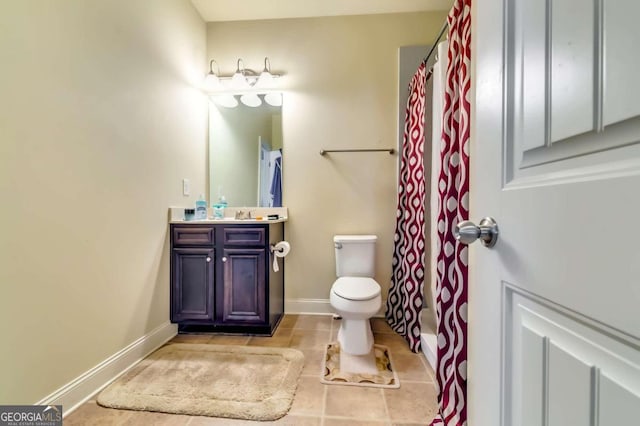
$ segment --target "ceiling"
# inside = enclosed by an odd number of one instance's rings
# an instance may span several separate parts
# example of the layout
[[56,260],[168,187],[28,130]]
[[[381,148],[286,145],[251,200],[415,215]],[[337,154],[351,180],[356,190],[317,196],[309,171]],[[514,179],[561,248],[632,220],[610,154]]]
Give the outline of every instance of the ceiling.
[[357,15],[427,11],[439,11],[448,10],[452,4],[452,0],[191,0],[203,19],[207,22],[249,20],[312,17],[348,15]]

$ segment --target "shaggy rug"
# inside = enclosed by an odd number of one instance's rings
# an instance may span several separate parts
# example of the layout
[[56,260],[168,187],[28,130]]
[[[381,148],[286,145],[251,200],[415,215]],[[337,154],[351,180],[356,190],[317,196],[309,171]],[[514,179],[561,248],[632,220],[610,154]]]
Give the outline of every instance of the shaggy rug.
[[254,420],[274,420],[283,417],[290,409],[304,361],[304,355],[295,349],[199,344],[169,344],[153,353],[111,384],[98,395],[97,402],[102,406],[123,409]]
[[386,346],[374,344],[374,353],[376,360],[377,374],[360,374],[345,372],[340,370],[340,346],[338,342],[328,344],[325,352],[323,374],[321,378],[321,382],[327,384],[331,384],[393,388],[399,388],[400,385],[398,377],[392,366],[390,351]]

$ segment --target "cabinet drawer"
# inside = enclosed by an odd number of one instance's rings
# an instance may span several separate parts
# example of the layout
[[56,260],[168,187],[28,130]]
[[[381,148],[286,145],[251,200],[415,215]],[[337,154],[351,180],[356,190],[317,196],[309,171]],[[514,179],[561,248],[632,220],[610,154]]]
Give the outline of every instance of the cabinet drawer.
[[224,245],[265,245],[265,228],[235,227],[224,227]]
[[173,244],[176,246],[211,246],[214,242],[214,227],[201,227],[173,226]]

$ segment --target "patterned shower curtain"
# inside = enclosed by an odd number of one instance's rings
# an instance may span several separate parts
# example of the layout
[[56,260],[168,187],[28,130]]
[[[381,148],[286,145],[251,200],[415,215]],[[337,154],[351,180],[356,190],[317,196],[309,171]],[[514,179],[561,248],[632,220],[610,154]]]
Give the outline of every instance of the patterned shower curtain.
[[468,219],[470,113],[471,15],[471,0],[454,0],[454,4],[448,16],[449,31],[448,35],[449,43],[444,106],[441,159],[441,169],[439,178],[437,238],[438,245],[436,314],[437,318],[437,375],[439,414],[431,425],[462,426],[467,424],[466,398],[467,362],[467,269],[468,259],[467,246],[456,242],[453,232],[457,222]]
[[386,318],[391,327],[406,339],[412,351],[416,352],[420,350],[420,314],[422,309],[425,266],[425,178],[424,167],[425,85],[431,74],[422,63],[413,77],[409,86],[409,97],[407,102],[399,179],[398,198],[391,283],[386,304]]

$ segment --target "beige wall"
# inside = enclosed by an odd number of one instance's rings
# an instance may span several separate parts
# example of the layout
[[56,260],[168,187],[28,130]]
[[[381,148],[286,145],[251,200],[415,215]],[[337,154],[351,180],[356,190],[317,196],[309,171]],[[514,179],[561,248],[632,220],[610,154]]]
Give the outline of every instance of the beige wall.
[[[195,88],[206,68],[204,24],[187,0],[116,0],[87,2],[79,0],[4,0],[0,5],[0,181],[2,233],[0,240],[0,404],[16,403],[29,404],[38,401],[166,321],[169,315],[168,290],[167,206],[193,203],[198,193],[207,191],[206,99]],[[182,197],[182,177],[192,179],[192,198]]]
[[207,23],[207,43],[208,59],[216,59],[223,74],[231,74],[235,69],[236,59],[241,57],[246,67],[261,70],[265,55],[269,57],[273,71],[286,73],[280,84],[286,89],[283,107],[283,202],[289,208],[290,220],[286,226],[286,237],[293,249],[286,260],[286,299],[327,299],[335,276],[333,234],[371,233],[379,235],[376,277],[386,296],[390,275],[395,217],[397,156],[384,153],[363,153],[319,155],[320,148],[391,148],[397,145],[397,109],[398,49],[401,45],[430,44],[445,21],[445,12],[243,22]]

